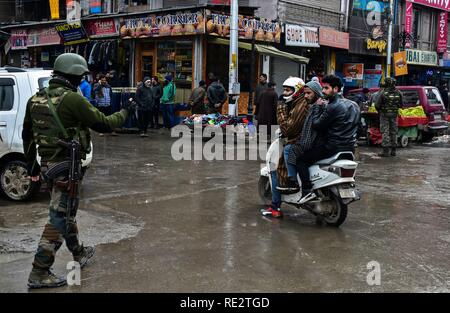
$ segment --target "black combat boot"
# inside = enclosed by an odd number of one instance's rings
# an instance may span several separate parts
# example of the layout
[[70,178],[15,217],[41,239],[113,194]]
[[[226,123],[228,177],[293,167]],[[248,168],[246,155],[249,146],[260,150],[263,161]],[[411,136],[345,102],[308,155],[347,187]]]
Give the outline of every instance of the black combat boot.
[[394,147],[392,148],[391,149],[391,154],[390,155],[392,156],[396,156],[396,148]]
[[73,255],[74,261],[78,262],[80,264],[80,268],[81,268],[85,267],[90,259],[94,256],[95,252],[95,248],[90,246],[86,246],[88,247],[81,247],[80,252],[74,253]]
[[389,148],[387,147],[383,147],[383,151],[377,155],[381,156],[379,157],[388,157],[390,156],[389,152]]
[[28,281],[28,286],[30,289],[41,288],[52,288],[64,286],[67,284],[66,278],[58,277],[49,270],[46,270],[33,268],[29,276]]

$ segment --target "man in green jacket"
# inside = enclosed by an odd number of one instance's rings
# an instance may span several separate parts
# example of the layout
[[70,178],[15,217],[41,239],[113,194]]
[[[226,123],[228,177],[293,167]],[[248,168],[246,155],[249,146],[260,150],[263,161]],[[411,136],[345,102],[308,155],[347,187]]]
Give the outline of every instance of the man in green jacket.
[[163,94],[161,100],[161,107],[163,114],[163,119],[165,127],[170,130],[174,125],[174,106],[176,91],[176,87],[172,80],[172,76],[170,74],[165,76],[164,86],[163,90]]
[[[28,101],[23,126],[22,136],[24,152],[28,165],[28,173],[33,181],[39,181],[39,166],[36,161],[37,151],[41,157],[41,164],[40,169],[45,176],[48,169],[53,168],[69,157],[69,151],[57,142],[61,140],[65,141],[76,140],[80,143],[81,157],[84,158],[90,151],[91,138],[89,129],[102,133],[112,132],[116,128],[123,124],[126,119],[131,106],[127,103],[126,108],[107,117],[91,105],[82,95],[77,92],[77,88],[88,69],[85,59],[77,54],[67,53],[59,56],[55,62],[53,76],[49,83],[49,87],[41,90]],[[67,246],[76,262],[83,268],[94,253],[94,247],[85,247],[79,242],[76,221],[76,212],[79,199],[74,200],[76,204],[67,220],[67,213],[69,189],[63,184],[68,178],[68,170],[62,170],[49,181],[51,189],[51,198],[49,208],[49,219],[45,227],[36,252],[31,273],[28,280],[28,288],[57,287],[67,283],[65,278],[60,278],[53,274],[50,269],[54,262],[56,253],[65,240]]]

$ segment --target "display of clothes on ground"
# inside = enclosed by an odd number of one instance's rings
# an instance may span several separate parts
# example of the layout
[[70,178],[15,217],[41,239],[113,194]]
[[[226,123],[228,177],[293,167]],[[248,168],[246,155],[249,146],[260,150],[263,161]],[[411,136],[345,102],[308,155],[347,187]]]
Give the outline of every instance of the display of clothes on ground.
[[213,127],[217,127],[226,128],[226,126],[242,126],[246,131],[253,124],[245,117],[234,116],[218,114],[195,114],[183,120],[182,124],[186,125],[192,129],[193,129],[195,125],[202,125],[203,128],[208,126]]

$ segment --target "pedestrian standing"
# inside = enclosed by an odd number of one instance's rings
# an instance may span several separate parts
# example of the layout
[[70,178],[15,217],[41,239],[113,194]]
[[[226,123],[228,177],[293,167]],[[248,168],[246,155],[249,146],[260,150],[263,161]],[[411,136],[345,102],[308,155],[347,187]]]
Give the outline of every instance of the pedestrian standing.
[[267,78],[267,74],[264,73],[260,75],[259,79],[259,83],[257,87],[256,88],[255,93],[254,104],[258,107],[262,93],[268,88]]
[[85,77],[81,83],[79,87],[82,94],[88,101],[91,101],[91,86]]
[[152,117],[150,121],[152,129],[153,128],[158,129],[159,127],[159,118],[160,106],[160,102],[163,92],[162,88],[160,84],[157,76],[152,77],[152,85],[153,101],[154,101],[152,113]]
[[[108,83],[107,79],[105,75],[100,75],[99,79],[99,83],[96,88],[95,91],[95,102],[98,109],[106,116],[108,116],[112,114],[112,107],[111,103],[112,97],[112,89],[111,87]],[[118,135],[114,132],[112,132],[113,137]],[[100,136],[103,136],[103,133],[100,133]]]
[[150,77],[145,77],[142,84],[137,88],[136,95],[136,102],[138,106],[138,114],[140,133],[140,137],[148,137],[147,132],[149,123],[152,116],[154,101],[153,99],[152,84]]
[[277,125],[277,116],[276,112],[277,110],[278,96],[275,90],[276,84],[271,82],[272,83],[268,83],[268,89],[264,90],[260,97],[259,104],[256,108],[255,113],[256,118],[258,122],[258,131],[261,131],[260,126],[266,126],[266,138],[270,138],[271,133],[270,131],[272,125]]
[[189,100],[189,104],[192,111],[192,114],[205,114],[206,112],[204,101],[206,94],[206,85],[205,81],[201,80],[199,83],[199,87],[198,87],[193,90]]
[[389,157],[389,147],[391,150],[390,156],[396,156],[397,136],[398,129],[397,124],[398,111],[401,107],[403,101],[401,92],[396,87],[396,80],[388,76],[385,80],[385,87],[380,92],[376,102],[375,106],[380,116],[380,130],[382,134],[382,145],[383,151],[378,155],[382,157]]
[[163,94],[161,100],[161,107],[163,114],[164,126],[170,130],[174,125],[174,118],[175,120],[174,111],[174,104],[176,92],[176,87],[172,80],[172,76],[170,74],[165,76],[164,86],[163,90]]
[[207,90],[208,108],[208,113],[211,114],[215,114],[220,113],[223,105],[226,101],[226,92],[223,86],[220,82],[217,76],[213,76],[210,78],[212,82],[210,86],[209,86]]

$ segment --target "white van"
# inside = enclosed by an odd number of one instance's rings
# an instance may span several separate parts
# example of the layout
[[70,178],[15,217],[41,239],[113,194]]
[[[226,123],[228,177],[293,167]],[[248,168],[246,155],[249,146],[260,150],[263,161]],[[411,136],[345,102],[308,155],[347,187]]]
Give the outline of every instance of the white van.
[[[0,194],[2,194],[11,200],[22,201],[30,199],[33,194],[39,190],[40,184],[31,182],[27,174],[25,159],[23,151],[22,134],[23,124],[27,103],[30,97],[36,93],[41,88],[48,87],[49,80],[51,79],[52,70],[38,69],[25,69],[10,67],[0,68]],[[89,165],[93,155],[91,153],[83,163],[83,167]]]

